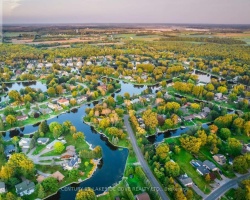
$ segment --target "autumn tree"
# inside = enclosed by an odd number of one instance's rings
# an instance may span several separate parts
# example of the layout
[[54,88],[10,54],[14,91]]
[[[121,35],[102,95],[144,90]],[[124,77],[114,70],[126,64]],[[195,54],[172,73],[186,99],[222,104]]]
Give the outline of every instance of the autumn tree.
[[167,163],[166,161],[165,168],[166,172],[169,176],[174,177],[179,176],[180,172],[180,168],[178,164],[177,163],[172,161],[168,161]]
[[64,151],[65,147],[63,143],[59,141],[57,142],[55,142],[54,147],[54,151],[57,153],[62,153]]
[[95,200],[97,199],[95,194],[93,190],[90,188],[84,188],[86,189],[81,189],[77,192],[76,196],[76,200]]
[[181,146],[188,151],[194,153],[198,153],[199,150],[202,144],[202,142],[200,138],[197,138],[193,136],[189,136],[185,135],[181,137],[180,138]]
[[168,156],[169,150],[169,146],[165,143],[161,143],[163,144],[159,144],[156,148],[156,155],[160,157],[159,158],[162,160],[165,160],[169,155]]

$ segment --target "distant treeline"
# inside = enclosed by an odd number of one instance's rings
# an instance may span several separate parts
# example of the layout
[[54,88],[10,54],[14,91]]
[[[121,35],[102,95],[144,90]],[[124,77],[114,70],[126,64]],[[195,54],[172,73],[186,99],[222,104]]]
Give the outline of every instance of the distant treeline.
[[167,36],[169,37],[159,39],[162,41],[182,41],[199,42],[206,42],[210,43],[227,44],[246,44],[246,42],[244,41],[234,39],[230,38],[226,38],[212,37],[213,38],[205,37],[181,37],[171,36]]

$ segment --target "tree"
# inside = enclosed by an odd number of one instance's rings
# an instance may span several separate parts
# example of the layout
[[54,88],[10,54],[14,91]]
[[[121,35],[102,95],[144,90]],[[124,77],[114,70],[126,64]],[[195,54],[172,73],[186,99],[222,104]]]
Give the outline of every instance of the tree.
[[177,163],[172,161],[167,161],[169,162],[166,162],[165,166],[166,172],[169,176],[174,177],[179,176],[180,172],[180,168],[178,164]]
[[90,188],[84,188],[86,189],[81,189],[77,192],[76,196],[76,200],[95,200],[97,199],[95,194],[93,190]]
[[10,166],[6,165],[7,166],[2,166],[1,169],[0,174],[0,178],[6,181],[10,179],[14,174],[14,171]]
[[198,111],[200,110],[200,105],[196,103],[193,103],[190,105],[193,110]]
[[6,118],[6,122],[11,126],[13,126],[17,121],[16,117],[12,115],[8,115]]
[[249,165],[247,161],[246,157],[241,155],[241,156],[236,157],[233,161],[233,168],[236,172],[240,173],[244,173],[248,170],[249,166]]
[[227,144],[228,142],[228,151],[230,154],[235,156],[240,154],[242,149],[242,145],[240,141],[234,138],[229,138]]
[[55,89],[53,87],[49,87],[47,91],[47,92],[50,97],[54,97],[56,93]]
[[43,187],[40,183],[37,188],[38,188],[37,191],[37,196],[39,199],[43,199],[46,195]]
[[81,132],[76,132],[78,133],[73,133],[73,138],[76,142],[76,140],[83,141],[85,137],[83,133]]
[[165,160],[168,156],[169,150],[169,146],[165,143],[161,143],[163,144],[159,144],[156,148],[156,155],[160,157],[159,158],[162,160]]
[[79,170],[77,169],[73,169],[69,171],[68,174],[71,179],[77,179],[79,175]]
[[58,189],[59,188],[57,179],[53,177],[49,177],[45,179],[44,179],[41,184],[43,186],[44,190],[46,193],[51,192],[56,192]]
[[149,109],[147,110],[143,113],[142,117],[144,121],[146,126],[151,129],[155,129],[158,124],[157,115],[157,113],[153,112],[151,112],[153,111]]
[[209,174],[208,173],[205,177],[206,182],[208,182],[208,184],[211,180],[211,178]]
[[193,191],[190,189],[188,189],[186,193],[186,196],[187,200],[192,200],[193,198]]
[[179,139],[181,143],[182,147],[188,151],[192,152],[193,153],[198,153],[199,150],[202,144],[202,142],[200,138],[197,138],[193,136],[189,136],[185,135],[183,136]]
[[63,132],[63,128],[62,125],[57,122],[52,122],[51,124],[50,122],[49,128],[50,130],[53,134],[54,138],[58,138]]
[[231,131],[227,128],[221,128],[220,131],[220,137],[225,140],[227,140],[231,135]]
[[0,116],[0,131],[3,131],[4,129],[4,124],[2,118]]
[[198,130],[197,135],[197,137],[201,139],[202,144],[200,145],[202,146],[206,145],[207,141],[207,135],[205,131],[203,130]]
[[62,153],[64,151],[65,147],[63,143],[58,141],[59,142],[55,142],[54,147],[54,151],[57,153]]
[[71,106],[75,106],[77,103],[76,99],[72,98],[70,100],[70,104]]
[[39,126],[39,130],[40,132],[47,133],[49,131],[49,127],[47,123],[47,121],[42,121]]

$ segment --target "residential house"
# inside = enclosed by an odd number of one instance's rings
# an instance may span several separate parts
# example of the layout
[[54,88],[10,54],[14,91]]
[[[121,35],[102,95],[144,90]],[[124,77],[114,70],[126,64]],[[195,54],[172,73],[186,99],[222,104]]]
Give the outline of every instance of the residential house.
[[217,100],[221,100],[223,96],[223,94],[221,93],[216,93],[215,96],[216,101]]
[[69,100],[68,99],[63,98],[61,99],[60,99],[56,102],[61,106],[68,106],[69,104]]
[[218,164],[222,165],[226,164],[226,157],[224,155],[220,154],[217,154],[213,156],[213,158]]
[[30,138],[22,138],[19,142],[19,146],[23,148],[28,149],[30,148],[30,144],[32,139]]
[[11,144],[12,145],[7,145],[4,150],[4,153],[8,159],[10,157],[12,153],[16,152],[16,150],[15,146]]
[[202,112],[208,113],[208,115],[211,111],[210,108],[206,107],[205,106],[202,110]]
[[51,63],[46,63],[45,66],[46,68],[50,68],[54,65]]
[[16,117],[17,121],[23,121],[29,118],[28,117],[27,115],[22,115],[24,116],[18,116]]
[[57,179],[59,183],[60,182],[63,181],[63,180],[65,177],[63,174],[58,171],[54,172],[52,175],[51,173],[51,177],[53,177]]
[[206,160],[203,162],[203,166],[204,166],[209,170],[213,171],[217,171],[218,169],[215,165],[215,164],[210,161]]
[[42,176],[44,175],[39,175],[36,180],[37,180],[38,183],[40,183],[47,177]]
[[183,186],[188,187],[192,186],[193,184],[193,182],[191,178],[186,175],[188,174],[183,174],[185,175],[182,175],[178,178],[180,182],[181,182]]
[[250,144],[246,144],[245,143],[244,148],[246,151],[246,152],[250,152]]
[[77,100],[78,105],[79,104],[85,101],[87,101],[87,98],[89,98],[85,95],[78,97]]
[[150,198],[148,194],[149,193],[144,192],[144,193],[139,194],[135,196],[135,199],[138,200],[150,200]]
[[53,110],[62,110],[62,107],[56,104],[50,103],[48,103],[48,108],[49,108]]
[[210,173],[209,171],[205,166],[201,165],[202,166],[199,166],[196,170],[199,174],[203,176]]
[[105,91],[106,93],[107,89],[107,85],[103,84],[97,87],[97,89],[101,91]]
[[80,163],[81,163],[81,159],[77,156],[74,156],[74,157],[69,160],[69,161],[64,164],[63,163],[63,167],[66,171],[67,170],[77,169],[78,168]]
[[31,63],[29,63],[26,68],[29,69],[31,69],[35,66]]
[[49,138],[38,138],[37,141],[38,144],[40,144],[44,145],[48,143],[49,142]]
[[182,118],[186,121],[190,121],[194,119],[194,116],[192,115],[188,115],[190,116],[185,116]]
[[52,110],[48,108],[39,108],[39,112],[44,115],[47,114],[53,113],[52,112]]
[[76,66],[78,67],[82,67],[83,63],[80,61],[78,62],[77,62]]
[[5,183],[4,182],[0,182],[0,194],[3,193],[7,192],[6,191]]
[[138,99],[134,99],[130,101],[132,103],[130,104],[135,104],[140,102],[141,101],[137,98]]
[[72,145],[66,147],[66,152],[61,155],[61,158],[64,159],[68,159],[74,157],[76,154],[75,147]]
[[35,186],[34,182],[28,181],[30,180],[27,180],[23,181],[23,182],[16,185],[15,184],[16,192],[19,196],[28,195],[32,194],[35,190]]

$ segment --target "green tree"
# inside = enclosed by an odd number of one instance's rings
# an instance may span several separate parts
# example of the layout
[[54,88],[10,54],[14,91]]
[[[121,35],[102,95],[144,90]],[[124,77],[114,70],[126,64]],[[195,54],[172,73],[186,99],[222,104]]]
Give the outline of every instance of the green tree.
[[240,141],[234,138],[229,138],[227,144],[228,142],[228,151],[230,154],[235,156],[240,154],[242,149],[242,145]]
[[221,128],[219,134],[220,132],[220,137],[225,140],[227,140],[231,135],[231,131],[227,128]]
[[64,151],[65,147],[63,143],[58,141],[59,142],[55,142],[54,147],[54,151],[57,153],[62,153]]
[[53,177],[49,177],[45,179],[44,179],[41,184],[43,186],[44,190],[46,193],[49,192],[56,192],[59,188],[57,179]]
[[6,118],[6,122],[11,126],[13,126],[17,121],[16,117],[12,115],[8,115]]

